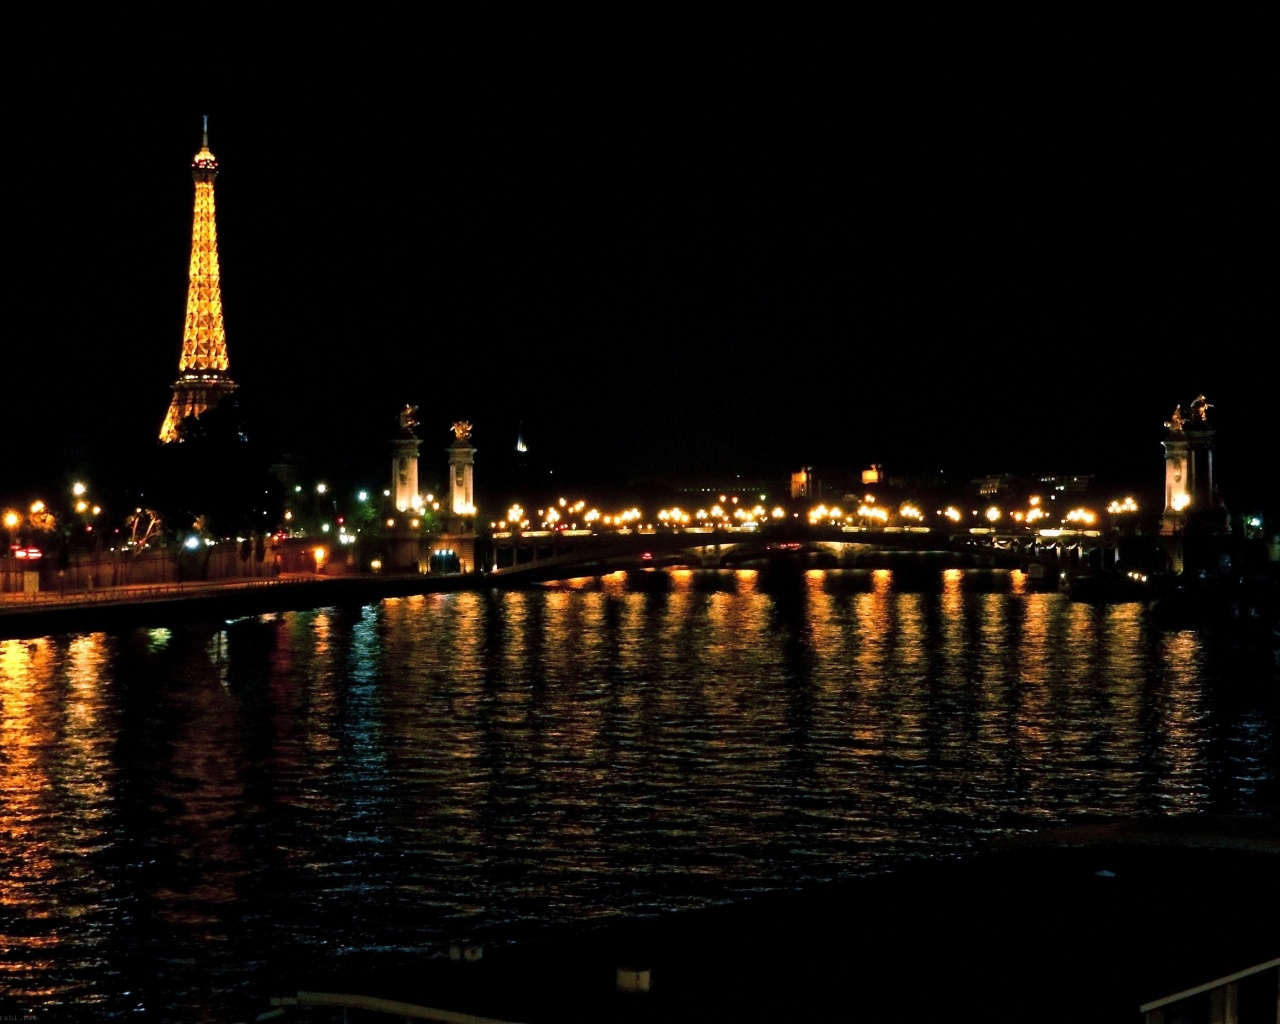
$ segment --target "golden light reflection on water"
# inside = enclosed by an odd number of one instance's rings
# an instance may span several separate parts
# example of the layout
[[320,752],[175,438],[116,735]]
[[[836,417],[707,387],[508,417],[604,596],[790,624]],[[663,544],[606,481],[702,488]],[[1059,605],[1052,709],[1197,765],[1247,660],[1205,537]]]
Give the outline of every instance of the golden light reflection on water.
[[860,647],[855,660],[856,677],[861,685],[871,689],[878,688],[883,680],[881,668],[889,660],[894,639],[894,614],[890,599],[891,572],[887,570],[875,570],[871,575],[871,593],[856,595],[854,610],[860,637]]
[[[106,638],[100,634],[81,634],[65,642],[48,638],[25,641],[0,641],[0,909],[0,975],[17,979],[5,989],[34,1000],[56,991],[39,977],[57,962],[48,958],[76,941],[90,907],[104,897],[106,887],[88,859],[109,845],[108,820],[112,807],[110,751],[113,731],[104,719],[108,702],[99,689],[107,655]],[[85,996],[90,984],[82,981],[71,988]],[[83,961],[87,967],[100,961],[91,953]]]
[[437,594],[166,633],[0,642],[0,977],[34,1006],[50,996],[123,989],[134,958],[173,989],[206,991],[219,962],[242,983],[262,943],[285,934],[299,956],[320,955],[339,932],[353,944],[417,944],[514,920],[581,919],[703,905],[737,892],[874,869],[915,852],[945,856],[1000,830],[1069,817],[1207,809],[1234,769],[1212,743],[1212,652],[1195,632],[1153,633],[1139,604],[1090,607],[992,573],[909,570],[685,570],[523,590]]
[[[50,784],[44,753],[56,742],[57,717],[47,689],[39,682],[50,669],[52,646],[47,639],[25,641],[0,639],[0,756],[4,757],[0,785],[0,906],[4,910],[0,923],[0,975],[22,975],[41,970],[48,952],[62,944],[58,930],[33,927],[32,922],[48,920],[53,913],[47,893],[55,880],[56,851],[50,847],[56,836],[48,820],[46,804]],[[14,982],[21,990],[34,982]]]
[[1171,810],[1188,811],[1196,807],[1203,784],[1205,771],[1197,741],[1208,724],[1204,705],[1202,660],[1204,655],[1199,634],[1191,631],[1178,631],[1161,636],[1160,650],[1165,670],[1163,687],[1148,696],[1154,703],[1153,723],[1160,735],[1159,748],[1170,783],[1163,798]]
[[67,690],[64,698],[65,732],[63,737],[66,792],[75,796],[77,819],[84,829],[101,828],[111,795],[108,787],[111,731],[104,721],[110,706],[106,695],[100,691],[105,677],[109,677],[109,643],[104,634],[83,634],[73,638],[68,649],[67,670]]

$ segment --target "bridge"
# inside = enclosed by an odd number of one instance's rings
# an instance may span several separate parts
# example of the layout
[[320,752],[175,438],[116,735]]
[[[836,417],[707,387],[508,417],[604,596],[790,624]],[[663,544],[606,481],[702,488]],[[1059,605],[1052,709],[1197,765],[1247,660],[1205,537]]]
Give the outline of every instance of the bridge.
[[1034,562],[1056,567],[1086,557],[1092,549],[1109,547],[1108,539],[1095,531],[1051,539],[1031,532],[950,532],[919,528],[865,528],[789,521],[750,529],[714,529],[663,528],[601,532],[582,530],[495,533],[487,559],[491,582],[512,585],[658,567],[729,568],[789,563],[817,568],[888,568],[934,564],[944,567],[1025,567]]

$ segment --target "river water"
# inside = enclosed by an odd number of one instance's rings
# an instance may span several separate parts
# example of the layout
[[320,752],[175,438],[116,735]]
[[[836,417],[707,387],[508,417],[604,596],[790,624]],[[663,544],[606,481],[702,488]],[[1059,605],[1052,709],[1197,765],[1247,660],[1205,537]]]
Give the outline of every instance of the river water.
[[510,942],[541,927],[646,916],[968,853],[999,834],[1045,829],[1076,817],[1271,812],[1277,807],[1277,656],[1207,632],[1155,628],[1140,603],[1090,605],[1033,589],[1021,573],[997,570],[674,571],[507,591],[449,592],[201,625],[0,641],[0,997],[12,1019],[246,1022],[268,1007],[275,980],[302,964],[338,970],[357,957],[446,956],[450,941]]

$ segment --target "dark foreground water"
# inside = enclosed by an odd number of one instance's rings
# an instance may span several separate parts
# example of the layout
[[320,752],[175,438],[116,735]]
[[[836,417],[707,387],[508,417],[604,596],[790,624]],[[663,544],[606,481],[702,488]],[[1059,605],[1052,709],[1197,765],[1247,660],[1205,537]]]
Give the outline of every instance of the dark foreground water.
[[277,980],[301,964],[338,969],[368,955],[445,957],[451,939],[509,943],[543,926],[645,916],[967,853],[1000,833],[1048,828],[1079,816],[1273,812],[1277,803],[1277,652],[1239,648],[1226,636],[1154,628],[1139,603],[1094,606],[1031,590],[1020,573],[958,569],[918,575],[852,570],[767,575],[746,571],[660,573],[513,592],[461,592],[170,629],[75,634],[0,643],[0,1011],[20,1020],[246,1022],[267,1008]]

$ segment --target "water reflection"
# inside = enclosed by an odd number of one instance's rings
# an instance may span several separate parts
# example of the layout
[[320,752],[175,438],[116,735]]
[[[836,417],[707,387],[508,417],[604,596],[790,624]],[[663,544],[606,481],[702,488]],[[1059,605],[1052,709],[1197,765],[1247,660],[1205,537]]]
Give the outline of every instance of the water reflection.
[[79,1019],[228,1020],[239,1005],[258,1013],[271,978],[298,963],[340,962],[365,950],[431,957],[461,935],[508,937],[545,923],[661,912],[962,851],[994,833],[1055,823],[1075,814],[1162,814],[1191,810],[1244,811],[1276,804],[1275,663],[1195,633],[1153,631],[1138,604],[1089,606],[1029,587],[1013,572],[798,569],[651,572],[519,591],[437,594],[176,629],[0,641],[0,984],[8,1001],[32,1010],[74,1004]]

